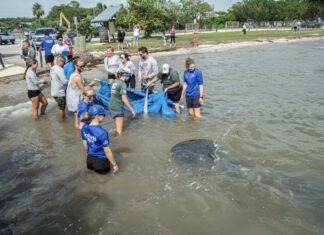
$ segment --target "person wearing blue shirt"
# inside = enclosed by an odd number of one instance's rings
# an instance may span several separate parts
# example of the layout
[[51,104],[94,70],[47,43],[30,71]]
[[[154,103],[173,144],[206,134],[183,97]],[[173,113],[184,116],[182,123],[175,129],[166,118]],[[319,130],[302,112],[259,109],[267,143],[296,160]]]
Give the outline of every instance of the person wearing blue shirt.
[[85,124],[89,123],[88,122],[83,120],[85,118],[85,119],[89,119],[89,117],[83,117],[85,116],[92,104],[94,93],[94,91],[92,87],[90,86],[86,86],[83,88],[82,95],[82,101],[81,99],[78,106],[77,115],[79,121],[79,125],[80,131],[84,125]]
[[195,62],[191,58],[187,58],[185,62],[186,70],[184,73],[183,89],[180,102],[181,101],[182,103],[184,99],[184,94],[186,99],[186,103],[189,115],[190,116],[194,117],[196,119],[200,119],[201,117],[200,107],[203,105],[204,101],[203,93],[204,93],[203,79],[202,72],[198,69],[195,66]]
[[52,54],[52,48],[55,44],[55,40],[51,37],[50,37],[48,32],[45,32],[45,37],[42,41],[40,45],[40,46],[39,50],[41,54],[41,52],[42,48],[44,51],[46,64],[47,64],[50,69],[53,65],[54,60],[54,56]]
[[109,146],[110,146],[109,137],[108,133],[100,124],[103,120],[105,116],[105,111],[103,107],[99,105],[94,104],[88,109],[88,114],[91,120],[89,124],[84,125],[81,131],[82,141],[83,139],[83,145],[88,154],[87,159],[87,168],[96,172],[102,174],[106,173],[110,171],[110,164],[115,174],[119,169],[112,152]]

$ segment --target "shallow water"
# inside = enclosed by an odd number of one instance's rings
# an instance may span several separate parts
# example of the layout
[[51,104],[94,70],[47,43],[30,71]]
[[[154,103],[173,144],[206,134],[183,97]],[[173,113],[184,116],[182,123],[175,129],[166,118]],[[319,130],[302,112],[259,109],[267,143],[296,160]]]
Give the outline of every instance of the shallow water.
[[[324,40],[285,44],[272,44],[211,53],[191,55],[203,71],[206,87],[206,104],[203,109],[203,118],[201,122],[190,120],[185,113],[175,119],[168,120],[159,116],[128,118],[123,137],[110,136],[112,149],[120,165],[120,172],[116,175],[101,176],[85,170],[85,156],[78,132],[74,130],[71,115],[65,123],[59,123],[55,103],[51,98],[48,113],[37,124],[32,120],[30,112],[31,107],[24,94],[8,106],[0,100],[0,184],[0,228],[9,227],[16,234],[255,234],[292,234],[296,235],[323,234],[324,202],[324,108],[324,64]],[[193,138],[206,138],[216,141],[221,147],[223,157],[215,166],[208,168],[182,164],[171,158],[170,149],[176,143]],[[182,72],[185,55],[156,58],[160,64],[172,60],[172,66]],[[106,118],[103,125],[111,131],[114,127],[111,118]]]

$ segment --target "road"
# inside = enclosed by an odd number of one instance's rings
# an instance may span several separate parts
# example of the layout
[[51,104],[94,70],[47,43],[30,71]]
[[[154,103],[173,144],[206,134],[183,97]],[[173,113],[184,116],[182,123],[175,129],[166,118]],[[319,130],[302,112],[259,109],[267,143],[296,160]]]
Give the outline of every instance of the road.
[[16,43],[12,45],[13,44],[6,44],[0,45],[0,52],[4,57],[3,59],[5,64],[12,64],[21,66],[25,66],[25,62],[20,58],[21,46],[21,42],[20,40],[16,40]]

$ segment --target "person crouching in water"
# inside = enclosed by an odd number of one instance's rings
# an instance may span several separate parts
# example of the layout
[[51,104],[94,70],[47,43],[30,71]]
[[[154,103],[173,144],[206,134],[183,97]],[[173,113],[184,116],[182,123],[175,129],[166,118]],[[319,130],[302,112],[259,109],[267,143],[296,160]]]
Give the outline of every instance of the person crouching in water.
[[126,85],[125,81],[127,81],[131,75],[130,71],[124,71],[120,73],[118,73],[118,77],[119,77],[112,86],[111,91],[111,98],[109,104],[109,108],[111,116],[115,121],[117,135],[121,135],[123,128],[124,117],[123,106],[124,104],[128,107],[132,114],[133,118],[137,115],[136,114],[134,110],[127,97],[127,92]]
[[48,104],[48,102],[46,98],[41,91],[41,86],[48,83],[49,82],[45,80],[41,80],[37,77],[36,72],[38,65],[38,63],[36,59],[29,59],[27,62],[27,71],[25,75],[28,91],[28,98],[31,100],[32,104],[32,110],[33,108],[32,114],[35,120],[39,120],[39,104],[42,103],[41,110],[40,108],[41,114],[42,115],[44,115]]
[[79,103],[77,112],[77,116],[79,121],[79,125],[80,131],[82,128],[87,122],[85,122],[82,118],[85,113],[88,112],[88,111],[92,104],[94,93],[94,91],[92,87],[90,86],[86,86],[83,88],[82,95],[82,99]]
[[88,112],[84,115],[86,119],[90,121],[90,123],[83,126],[81,130],[81,134],[83,143],[83,146],[87,152],[87,168],[101,174],[108,173],[112,167],[114,173],[116,173],[119,169],[112,152],[109,146],[110,146],[109,137],[108,133],[100,124],[103,120],[105,116],[105,111],[103,107],[99,105],[94,104],[89,108]]

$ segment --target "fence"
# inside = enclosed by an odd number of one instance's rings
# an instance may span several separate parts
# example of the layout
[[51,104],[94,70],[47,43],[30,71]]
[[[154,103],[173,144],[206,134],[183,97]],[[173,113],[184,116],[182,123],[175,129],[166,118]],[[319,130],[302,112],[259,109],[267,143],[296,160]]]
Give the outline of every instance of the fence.
[[294,24],[293,23],[292,21],[263,21],[259,22],[249,21],[245,22],[233,21],[227,21],[225,24],[225,29],[235,29],[242,28],[244,23],[246,24],[247,28],[251,29],[256,28],[275,28],[286,27],[290,27]]
[[215,29],[213,25],[208,25],[206,24],[200,25],[197,23],[187,23],[185,26],[185,31],[214,31]]

